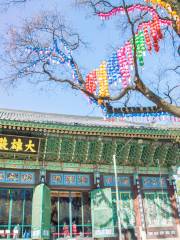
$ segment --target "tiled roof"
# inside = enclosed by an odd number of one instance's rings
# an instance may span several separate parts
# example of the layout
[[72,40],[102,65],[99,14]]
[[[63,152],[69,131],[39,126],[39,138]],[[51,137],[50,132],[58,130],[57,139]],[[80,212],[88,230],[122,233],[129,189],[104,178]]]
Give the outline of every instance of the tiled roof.
[[113,127],[125,127],[146,128],[167,129],[180,129],[180,124],[178,123],[162,125],[155,123],[143,124],[145,123],[137,123],[128,121],[124,122],[117,121],[111,122],[107,121],[102,118],[98,117],[81,116],[69,115],[60,114],[48,113],[36,112],[19,110],[7,109],[0,109],[0,120],[19,121],[24,122],[28,122],[52,124],[62,124],[79,125],[92,126]]
[[[157,159],[160,163],[161,167],[174,166],[179,164],[180,158],[180,153],[178,144],[180,137],[180,129],[165,128],[154,128],[150,125],[144,126],[135,126],[132,124],[117,122],[105,122],[102,118],[92,117],[52,114],[4,109],[0,109],[0,134],[10,134],[15,135],[19,133],[23,134],[29,132],[31,137],[41,137],[40,146],[40,153],[38,157],[40,161],[52,162],[79,163],[84,164],[88,163],[112,165],[112,159],[114,154],[116,154],[117,163],[123,166],[130,166],[157,167]],[[0,160],[5,157],[9,159],[12,157],[12,152],[8,153],[4,152],[0,156]],[[29,159],[26,155],[18,153],[16,155],[18,160]],[[36,159],[33,155],[30,159]]]

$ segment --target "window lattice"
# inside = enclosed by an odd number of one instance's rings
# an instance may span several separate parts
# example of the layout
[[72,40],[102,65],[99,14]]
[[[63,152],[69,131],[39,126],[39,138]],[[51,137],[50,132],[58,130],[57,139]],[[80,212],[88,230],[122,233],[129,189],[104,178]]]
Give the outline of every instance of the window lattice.
[[101,157],[101,161],[106,164],[107,163],[113,162],[112,161],[113,146],[112,142],[107,142],[109,143],[103,143],[103,145]]
[[167,166],[169,166],[176,165],[177,157],[177,149],[175,147],[171,146],[171,148],[170,146],[167,152],[166,159],[166,161],[165,159]]
[[48,137],[46,149],[46,160],[56,160],[58,159],[59,149],[60,142],[59,138],[55,137]]
[[71,161],[72,159],[72,158],[74,151],[74,140],[72,139],[62,139],[61,145],[60,156],[61,161],[66,162]]
[[87,154],[87,150],[88,142],[82,141],[76,141],[75,146],[75,150],[74,154],[73,161],[78,162],[84,162],[86,160]]
[[152,155],[152,149],[150,145],[144,145],[143,148],[141,157],[141,161],[145,167],[148,163],[148,165],[151,165]]
[[101,148],[101,144],[98,142],[89,142],[89,147],[87,161],[89,162],[93,162],[91,163],[99,161],[100,154]]
[[159,163],[161,166],[164,162],[165,156],[167,151],[167,147],[165,146],[158,146],[155,151],[154,156],[154,160],[153,158],[154,162],[154,164],[156,167]]
[[131,145],[129,153],[129,159],[128,157],[129,162],[133,165],[137,165],[136,164],[138,160],[139,154],[139,146],[136,144],[132,144],[134,145]]
[[116,154],[116,158],[117,164],[125,164],[126,159],[127,161],[129,149],[129,145],[125,145],[125,143],[117,143]]

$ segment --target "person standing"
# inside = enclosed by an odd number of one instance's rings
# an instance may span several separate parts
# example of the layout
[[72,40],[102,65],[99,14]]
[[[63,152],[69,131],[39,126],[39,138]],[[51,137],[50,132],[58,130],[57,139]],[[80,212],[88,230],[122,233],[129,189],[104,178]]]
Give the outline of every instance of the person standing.
[[72,228],[73,237],[76,237],[77,235],[77,226],[75,222],[76,221],[73,221]]
[[69,230],[69,228],[67,224],[66,225],[66,221],[65,223],[64,221],[63,230],[64,237],[66,237],[70,235]]
[[20,225],[18,224],[14,227],[13,232],[13,239],[15,239],[19,238],[20,234]]

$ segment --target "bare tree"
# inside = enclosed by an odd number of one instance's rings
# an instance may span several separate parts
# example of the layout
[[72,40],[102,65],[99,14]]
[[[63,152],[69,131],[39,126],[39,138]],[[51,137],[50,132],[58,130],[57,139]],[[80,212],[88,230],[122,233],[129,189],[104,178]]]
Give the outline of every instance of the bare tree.
[[3,5],[4,4],[5,5],[18,4],[27,2],[29,0],[1,0],[1,4]]
[[[128,1],[123,0],[121,5],[116,6],[109,1],[103,0],[96,1],[88,0],[83,1],[79,1],[83,4],[87,5],[92,8],[95,14],[102,15],[113,11],[115,12],[117,8],[122,7],[125,9],[126,14],[129,27],[130,27],[133,39],[134,51],[134,62],[135,66],[134,83],[133,88],[127,88],[122,92],[119,95],[115,100],[121,99],[124,95],[133,90],[139,92],[156,105],[154,109],[158,110],[158,108],[176,115],[176,116],[180,116],[180,108],[172,104],[173,102],[171,93],[176,89],[179,88],[179,84],[175,86],[171,87],[167,84],[167,91],[164,92],[165,98],[161,98],[158,94],[150,89],[151,86],[146,85],[140,75],[139,70],[136,51],[137,51],[136,47],[135,38],[136,30],[141,23],[146,22],[151,20],[149,18],[147,21],[147,16],[148,12],[142,11],[139,16],[133,17],[132,18],[128,10],[130,8],[134,5],[132,4],[128,4]],[[180,17],[174,19],[166,15],[161,15],[159,10],[156,8],[149,6],[157,14],[159,19],[164,20],[168,20],[172,21],[172,26],[174,30],[179,37],[179,27],[180,27],[179,23]],[[179,5],[178,1],[164,1],[173,4],[173,10],[176,10],[179,14]],[[108,103],[109,111],[116,112],[120,111],[117,108],[113,108],[111,104]],[[173,69],[178,75],[179,73],[180,66],[177,66]],[[144,4],[137,4],[140,6],[144,6]],[[126,111],[128,112],[131,110],[129,109]],[[111,99],[112,102],[115,99]],[[167,101],[167,97],[168,99],[170,101]],[[134,109],[135,111],[138,109]]]
[[[142,78],[137,58],[136,35],[137,30],[142,23],[151,21],[151,15],[145,10],[135,14],[129,12],[130,5],[124,0],[122,2],[122,6],[115,6],[109,1],[101,0],[97,1],[85,0],[80,2],[92,8],[94,13],[99,15],[110,12],[119,7],[123,8],[126,16],[127,24],[130,30],[132,37],[132,43],[134,51],[133,58],[134,70],[131,84],[124,88],[120,88],[112,89],[110,96],[99,96],[98,91],[92,92],[88,91],[86,87],[86,80],[82,71],[70,51],[76,51],[80,46],[84,44],[78,33],[74,32],[65,22],[63,18],[58,14],[50,13],[44,13],[31,21],[25,22],[23,28],[19,31],[12,29],[9,32],[9,43],[6,49],[6,56],[3,60],[11,66],[11,72],[6,74],[6,79],[13,83],[20,79],[27,78],[35,83],[44,82],[55,82],[61,84],[65,84],[76,90],[80,91],[90,98],[94,102],[106,109],[108,113],[121,112],[127,113],[136,112],[140,113],[147,112],[168,112],[180,118],[179,96],[175,99],[175,95],[178,95],[180,84],[176,83],[172,87],[172,82],[168,85],[159,79],[158,84],[163,86],[161,94],[159,86],[153,87],[153,81],[148,83]],[[174,31],[172,32],[177,34],[178,28],[175,20],[170,18],[166,15],[160,14],[159,10],[151,6],[148,7],[163,21],[167,20],[172,23]],[[143,107],[134,102],[134,96],[132,102],[129,98],[136,93],[140,96],[143,97],[152,103],[150,107]],[[179,75],[179,65],[174,68],[169,68],[168,71],[174,70]],[[125,108],[120,107],[123,101],[125,104]],[[169,26],[162,31],[169,31]],[[147,6],[144,2],[141,6]],[[74,78],[71,77],[73,72]]]
[[30,0],[1,0],[0,3],[0,4],[1,9],[5,10],[3,9],[8,9],[9,7],[15,5],[13,6],[18,6],[18,5],[26,2]]
[[[110,0],[76,0],[76,3],[79,5],[85,5],[89,6],[93,9],[96,14],[100,12],[107,12],[108,10],[110,11],[119,7],[121,5],[114,5],[114,2]],[[179,14],[180,16],[180,4],[179,0],[163,0],[164,3],[168,4],[172,11],[176,11],[178,16]],[[170,18],[166,15],[167,16],[163,19],[168,19],[173,21],[173,27],[177,34],[179,35],[179,33],[177,27],[176,20],[172,18]],[[124,4],[128,7],[130,7],[134,4],[131,3],[131,1],[124,1],[123,6]],[[145,0],[145,2],[147,2],[151,3],[152,2],[149,0]],[[136,2],[140,5],[144,6],[145,4],[140,3]],[[158,7],[158,2],[157,4],[157,9]],[[160,13],[157,10],[158,14]],[[153,2],[155,2],[156,1],[151,1]]]

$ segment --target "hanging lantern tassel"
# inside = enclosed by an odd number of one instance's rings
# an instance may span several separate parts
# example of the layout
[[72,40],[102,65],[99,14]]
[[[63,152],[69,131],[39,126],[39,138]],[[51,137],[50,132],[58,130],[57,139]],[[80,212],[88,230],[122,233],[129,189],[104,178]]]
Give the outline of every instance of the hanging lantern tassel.
[[86,85],[86,90],[91,93],[94,93],[96,90],[96,72],[95,70],[91,72],[86,76],[86,83],[85,87]]
[[99,85],[99,97],[106,98],[110,97],[108,82],[107,70],[106,69],[107,64],[106,61],[103,61],[99,68],[99,69],[96,70],[96,74]]
[[146,51],[145,43],[145,39],[143,31],[142,30],[139,34],[140,48],[140,52],[141,50],[142,55],[144,55]]
[[159,50],[158,38],[156,28],[154,21],[153,20],[150,26],[151,35],[153,40],[153,45],[156,52],[160,51]]
[[136,49],[136,55],[138,59],[139,63],[140,66],[144,66],[144,59],[143,54],[144,54],[146,50],[145,45],[144,33],[143,32],[139,32],[135,37]]
[[173,20],[175,21],[177,30],[177,33],[180,34],[180,17],[176,14],[173,15]]
[[175,10],[173,11],[170,4],[162,0],[145,0],[145,2],[150,3],[154,4],[152,5],[157,5],[165,9],[167,12],[176,23],[177,31],[178,29],[178,34],[180,34],[180,17],[179,17],[177,12]]
[[178,16],[176,21],[178,34],[180,34],[180,18]]
[[120,48],[117,52],[118,62],[119,60],[120,71],[122,78],[122,87],[125,88],[129,85],[130,75],[128,62],[126,58],[125,51],[125,47]]
[[156,28],[158,39],[162,39],[163,37],[163,36],[160,26],[159,19],[156,15],[153,20],[154,22],[154,27]]
[[150,38],[147,26],[144,26],[143,28],[145,40],[148,51],[151,51],[152,49],[151,39]]
[[128,41],[125,45],[125,51],[127,55],[127,59],[128,63],[130,66],[134,66],[134,62],[133,55],[132,46],[130,42]]
[[121,80],[119,65],[118,59],[117,57],[117,53],[115,53],[117,52],[113,53],[111,57],[109,58],[107,62],[107,66],[108,80],[110,85],[119,83]]

